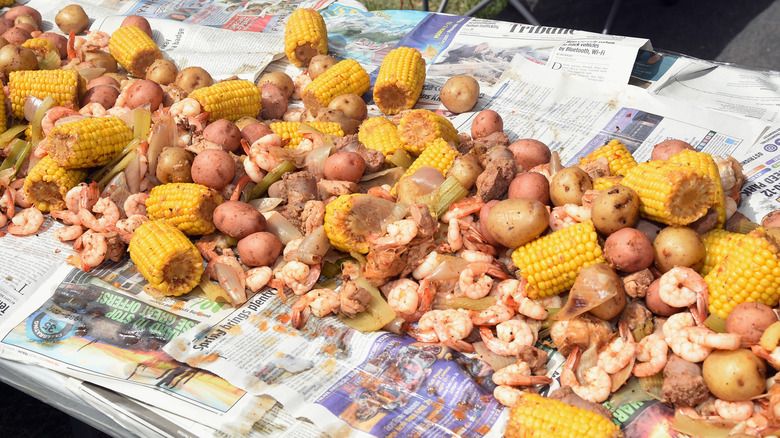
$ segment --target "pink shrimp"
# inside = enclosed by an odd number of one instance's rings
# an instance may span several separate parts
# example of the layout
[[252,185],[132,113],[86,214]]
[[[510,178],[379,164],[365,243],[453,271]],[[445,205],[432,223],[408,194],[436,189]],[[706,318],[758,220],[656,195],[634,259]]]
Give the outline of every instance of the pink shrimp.
[[462,270],[459,277],[458,286],[462,295],[472,299],[479,299],[489,295],[494,280],[486,274],[491,270],[491,265],[481,262],[477,262],[470,264]]
[[448,223],[453,218],[459,219],[479,212],[485,204],[475,197],[468,197],[454,203],[450,206],[448,211],[442,215],[441,221]]
[[665,303],[672,307],[687,307],[696,304],[700,314],[705,314],[707,307],[708,295],[709,293],[707,284],[704,280],[697,272],[690,268],[682,266],[676,266],[660,277],[658,293],[661,300]]
[[571,387],[574,392],[584,399],[596,403],[600,403],[606,400],[610,396],[612,383],[609,374],[600,367],[596,365],[588,369],[583,373],[582,377],[585,381],[586,385],[581,385],[578,380],[574,370],[575,370],[581,354],[579,347],[574,347],[567,359],[561,372],[560,379],[562,385]]
[[79,115],[79,113],[73,109],[61,106],[55,106],[48,110],[44,115],[41,121],[41,128],[45,136],[47,136],[55,126],[57,121],[65,117]]
[[608,344],[602,351],[598,353],[598,366],[609,374],[614,374],[628,365],[635,354],[636,350],[636,344],[626,322],[622,321],[619,324],[620,336]]
[[545,376],[534,376],[529,365],[523,361],[518,361],[517,363],[509,365],[498,370],[493,373],[492,380],[496,385],[519,386],[529,386],[552,383],[552,379]]
[[124,212],[128,217],[134,215],[140,215],[147,216],[146,202],[148,198],[148,194],[142,192],[130,195],[125,201],[123,205]]
[[666,364],[668,355],[668,346],[664,339],[659,334],[651,334],[646,336],[637,344],[636,355],[637,361],[642,362],[634,364],[633,373],[636,377],[646,377],[654,375],[660,372]]
[[309,312],[318,317],[323,317],[333,313],[338,313],[340,306],[340,299],[338,293],[331,289],[316,289],[310,291],[298,299],[293,305],[291,309],[291,317],[290,321],[292,326],[299,330],[304,325],[308,317]]
[[[110,198],[100,198],[91,209],[85,208],[81,208],[78,212],[82,225],[97,232],[107,232],[109,226],[115,226],[120,217],[120,213],[118,208]],[[100,214],[99,219],[92,213]]]
[[494,337],[491,329],[487,327],[480,327],[479,331],[481,337],[487,348],[498,355],[507,356],[517,355],[523,347],[533,345],[535,341],[535,335],[531,327],[523,320],[512,319],[501,323],[496,326],[497,337]]
[[26,236],[34,234],[38,231],[43,223],[44,219],[42,212],[38,208],[33,206],[25,209],[14,215],[8,227],[8,232],[15,236]]
[[72,225],[64,227],[58,229],[53,233],[54,237],[63,242],[75,240],[83,234],[84,230],[81,225]]
[[469,335],[473,329],[473,325],[468,316],[468,312],[464,310],[445,309],[447,310],[431,310],[422,315],[419,321],[416,329],[412,328],[408,329],[407,333],[419,341],[433,343],[442,343],[453,349],[465,352],[473,352],[473,346],[469,343],[462,340]]

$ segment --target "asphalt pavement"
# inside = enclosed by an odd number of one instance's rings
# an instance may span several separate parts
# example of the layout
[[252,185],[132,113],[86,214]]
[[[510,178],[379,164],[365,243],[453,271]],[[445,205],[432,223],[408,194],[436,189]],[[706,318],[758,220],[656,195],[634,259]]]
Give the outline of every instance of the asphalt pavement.
[[[706,60],[715,60],[751,67],[780,71],[780,49],[777,45],[780,34],[780,0],[619,0],[619,6],[613,23],[609,29],[609,34],[649,38],[654,48],[678,53]],[[526,6],[541,25],[583,30],[602,33],[614,0],[519,0]],[[495,19],[517,22],[529,22],[509,4]]]

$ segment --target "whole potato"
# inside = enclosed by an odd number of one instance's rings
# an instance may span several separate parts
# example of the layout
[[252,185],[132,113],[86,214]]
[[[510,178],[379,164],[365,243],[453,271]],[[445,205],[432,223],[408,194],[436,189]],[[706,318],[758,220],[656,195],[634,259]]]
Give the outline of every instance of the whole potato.
[[67,38],[59,34],[51,32],[45,32],[38,37],[47,40],[51,42],[57,49],[61,59],[63,58],[67,58]]
[[7,20],[3,18],[0,18],[0,35],[4,33],[9,29],[13,27],[14,27],[14,23]]
[[237,248],[242,263],[248,266],[254,267],[265,266],[271,266],[276,260],[282,252],[283,246],[280,240],[274,235],[268,232],[263,231],[251,234],[238,241]]
[[84,56],[84,61],[91,63],[96,67],[105,69],[105,73],[115,73],[118,71],[118,67],[117,63],[115,59],[110,53],[103,51],[94,51],[92,52],[87,52]]
[[761,226],[766,228],[767,227],[780,227],[780,210],[775,210],[765,215],[761,222]]
[[491,200],[484,204],[479,213],[479,229],[483,237],[484,237],[488,244],[495,247],[500,247],[501,245],[499,241],[493,235],[488,228],[487,223],[488,223],[487,219],[492,208],[494,206],[500,202],[499,200]]
[[577,167],[569,167],[556,172],[553,176],[550,185],[550,197],[554,206],[561,206],[567,204],[572,204],[581,205],[583,196],[586,191],[593,188],[592,181],[589,175],[584,171]]
[[28,16],[32,18],[36,23],[39,29],[42,27],[42,17],[40,13],[35,9],[31,7],[22,5],[13,7],[6,12],[4,16],[5,19],[13,23],[20,16]]
[[210,86],[214,83],[213,79],[209,73],[201,67],[191,66],[180,70],[176,77],[175,84],[184,90],[188,93],[200,88]]
[[721,350],[713,351],[704,361],[702,367],[702,375],[710,391],[715,397],[729,401],[744,401],[761,394],[765,391],[766,387],[765,377],[766,373],[766,366],[765,362],[748,349],[738,349],[733,351]]
[[660,279],[655,279],[649,286],[646,293],[645,299],[648,309],[656,315],[663,317],[668,317],[677,313],[685,309],[672,307],[665,303],[660,297],[659,293]]
[[29,22],[33,19],[24,16],[17,18],[14,27],[17,28],[22,29],[31,34],[39,30],[34,26],[34,23]]
[[754,302],[743,302],[734,307],[726,319],[725,328],[728,333],[735,333],[740,335],[743,343],[751,344],[758,343],[763,333],[769,326],[778,321],[777,316],[772,308],[762,303]]
[[447,171],[446,176],[449,177],[451,176],[458,180],[465,189],[471,189],[476,183],[479,177],[483,173],[483,169],[479,159],[475,154],[469,153],[455,158],[451,166]]
[[595,199],[592,206],[592,218],[594,225],[599,232],[605,235],[609,235],[621,229],[634,226],[639,221],[639,212],[640,202],[638,194],[632,189],[626,186],[620,185],[615,185],[601,192]]
[[245,126],[252,124],[259,123],[264,123],[254,117],[248,116],[244,116],[235,121],[235,123],[239,130],[243,130]]
[[64,34],[68,35],[72,31],[76,34],[80,34],[89,27],[90,20],[83,8],[80,5],[72,4],[65,7],[58,12],[55,17],[55,23]]
[[130,109],[134,109],[149,104],[151,112],[157,110],[163,102],[163,91],[159,84],[149,80],[143,79],[134,82],[128,89],[125,106]]
[[676,227],[670,226],[663,229],[654,240],[653,245],[655,256],[655,265],[663,274],[676,266],[685,266],[697,271],[702,267],[706,253],[706,249],[700,236],[693,230],[687,227]]
[[258,87],[262,87],[262,85],[266,83],[270,83],[276,85],[283,90],[288,100],[291,97],[295,89],[293,80],[290,77],[290,76],[283,72],[270,72],[263,75],[260,79],[257,84]]
[[87,82],[86,87],[87,91],[94,87],[102,85],[106,86],[110,86],[114,87],[118,92],[120,88],[120,85],[118,81],[112,77],[103,75],[93,79]]
[[97,85],[87,90],[81,100],[81,106],[85,106],[90,103],[97,103],[107,109],[113,107],[119,94],[119,90],[113,86],[107,85]]
[[283,115],[287,110],[288,104],[288,100],[281,88],[274,84],[266,83],[261,86],[261,103],[262,101],[260,115],[264,120],[281,119]]
[[339,123],[343,132],[347,135],[357,134],[360,125],[362,121],[348,116],[340,110],[325,107],[321,108],[313,109],[316,115],[313,121],[318,122],[332,122]]
[[530,199],[534,199],[547,206],[550,201],[550,185],[548,179],[542,174],[535,172],[523,172],[517,174],[510,184],[508,191],[508,199],[515,199],[521,198]]
[[328,104],[328,108],[341,111],[347,116],[361,121],[367,118],[367,108],[366,104],[361,97],[355,94],[344,94],[336,97]]
[[664,161],[685,149],[695,150],[690,144],[684,141],[675,139],[669,139],[661,142],[655,145],[651,153],[651,160],[660,160]]
[[229,152],[235,152],[240,149],[242,136],[241,132],[233,122],[225,119],[220,119],[208,124],[203,131],[203,137],[207,140],[213,142],[222,146],[222,149]]
[[252,144],[260,138],[266,135],[274,133],[269,126],[263,123],[253,123],[245,126],[241,131],[242,135],[250,145]]
[[366,168],[366,164],[362,156],[354,152],[341,151],[330,156],[325,160],[324,171],[325,179],[334,180],[348,181],[356,183],[360,181]]
[[153,81],[161,85],[168,85],[174,82],[178,73],[178,70],[174,62],[168,59],[157,59],[151,64],[146,73],[146,79]]
[[139,28],[151,38],[153,38],[153,33],[150,24],[146,18],[136,15],[129,15],[124,19],[120,25],[120,27],[131,26],[135,26]]
[[34,51],[18,45],[9,44],[0,48],[0,68],[7,78],[10,72],[24,70],[36,70],[38,66],[37,58]]
[[214,211],[213,219],[215,227],[226,235],[240,240],[254,233],[265,231],[266,222],[264,215],[250,205],[244,202],[232,200],[228,200],[219,205]]
[[549,147],[540,141],[532,139],[521,139],[510,144],[509,148],[512,152],[515,158],[516,165],[527,171],[539,165],[545,164],[550,162],[551,154]]
[[167,147],[162,150],[159,156],[156,169],[156,177],[162,184],[179,182],[184,183],[189,183],[193,181],[191,171],[192,163],[195,155],[191,152],[179,147]]
[[193,161],[191,173],[192,173],[193,182],[207,186],[219,191],[232,182],[235,176],[236,170],[236,163],[227,151],[216,149],[206,149],[197,154]]
[[318,54],[311,58],[308,67],[308,73],[312,80],[316,79],[320,75],[326,70],[334,65],[338,62],[333,56],[327,55]]
[[442,104],[450,111],[454,113],[463,113],[472,110],[476,104],[479,98],[480,90],[479,83],[472,77],[464,75],[458,75],[450,78],[446,81],[440,92],[440,99]]
[[3,38],[4,38],[11,44],[16,45],[20,45],[32,37],[30,32],[22,28],[18,27],[12,27],[2,34]]
[[487,227],[498,242],[509,248],[516,248],[525,244],[536,238],[548,228],[549,214],[544,205],[538,201],[529,199],[507,199],[500,202],[491,208],[487,218]]
[[475,139],[485,137],[496,132],[503,132],[503,118],[495,111],[487,109],[477,114],[472,123],[471,130],[471,136]]
[[654,252],[652,244],[646,236],[640,231],[633,228],[623,228],[609,235],[606,240],[604,248],[604,254],[606,261],[619,270],[628,273],[636,272],[647,268],[652,265],[654,258]]

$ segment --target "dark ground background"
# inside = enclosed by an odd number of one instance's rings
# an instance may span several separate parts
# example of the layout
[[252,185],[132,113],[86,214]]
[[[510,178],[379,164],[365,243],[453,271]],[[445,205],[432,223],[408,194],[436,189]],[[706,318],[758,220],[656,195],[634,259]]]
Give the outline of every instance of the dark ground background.
[[[610,34],[649,38],[655,48],[676,52],[703,59],[724,61],[752,67],[780,70],[780,49],[775,47],[779,38],[778,25],[780,21],[780,0],[749,0],[745,1],[725,0],[623,0]],[[78,438],[107,436],[73,420],[66,414],[4,384],[0,384],[0,437]],[[601,32],[608,16],[612,0],[524,0],[542,25]],[[505,21],[525,22],[521,15],[510,6],[502,11],[496,18]]]

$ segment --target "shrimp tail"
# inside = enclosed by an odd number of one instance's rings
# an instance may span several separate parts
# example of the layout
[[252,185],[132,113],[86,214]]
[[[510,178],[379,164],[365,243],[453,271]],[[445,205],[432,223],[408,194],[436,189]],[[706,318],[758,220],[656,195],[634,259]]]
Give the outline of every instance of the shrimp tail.
[[75,49],[75,31],[71,30],[69,36],[67,44],[67,52],[68,60],[78,59],[78,54],[76,50]]

